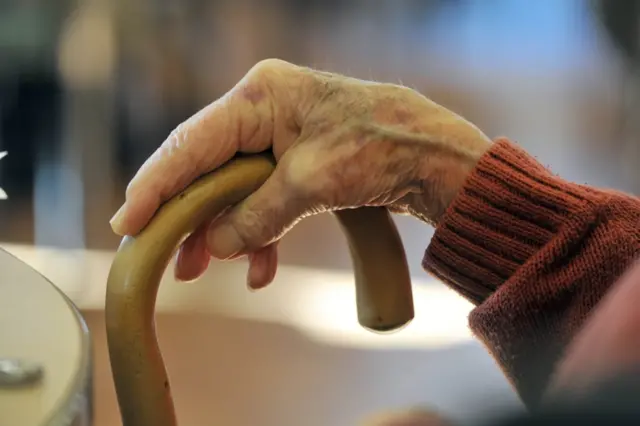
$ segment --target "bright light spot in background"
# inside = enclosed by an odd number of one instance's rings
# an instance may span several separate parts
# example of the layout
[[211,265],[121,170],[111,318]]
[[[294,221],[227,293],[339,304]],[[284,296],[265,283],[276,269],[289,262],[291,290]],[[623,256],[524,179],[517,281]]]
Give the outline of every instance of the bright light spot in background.
[[349,274],[311,274],[306,278],[310,283],[305,282],[304,289],[295,295],[295,299],[291,300],[295,325],[312,338],[332,344],[341,344],[370,347],[390,348],[407,347],[418,348],[446,346],[471,340],[472,335],[468,327],[467,316],[474,306],[439,282],[414,282],[413,288],[415,313],[415,319],[405,327],[393,333],[387,334],[378,334],[364,329],[357,321],[355,293],[353,279]]
[[[274,284],[256,293],[248,292],[244,284],[248,265],[246,261],[217,263],[197,282],[187,285],[175,281],[171,268],[165,273],[156,304],[157,312],[185,312],[220,315],[254,321],[277,323],[297,330],[308,338],[327,345],[368,349],[420,349],[439,348],[470,341],[472,336],[467,324],[467,317],[473,305],[435,279],[412,277],[415,317],[407,326],[393,333],[377,334],[361,327],[357,320],[354,278],[351,271],[330,271],[281,264]],[[113,252],[92,250],[69,250],[9,244],[2,244],[2,248],[7,250],[33,267],[53,282],[77,304],[80,309],[104,309],[106,279],[114,254]]]

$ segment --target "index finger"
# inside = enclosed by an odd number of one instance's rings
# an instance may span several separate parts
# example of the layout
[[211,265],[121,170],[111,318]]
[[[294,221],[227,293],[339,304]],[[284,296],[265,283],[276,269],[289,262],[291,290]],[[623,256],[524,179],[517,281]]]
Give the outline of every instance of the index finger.
[[274,113],[276,105],[279,111],[290,110],[272,100],[273,92],[271,77],[275,68],[290,65],[279,61],[267,60],[258,64],[227,94],[204,108],[177,127],[155,152],[144,163],[127,187],[125,202],[111,220],[113,232],[120,235],[135,235],[147,224],[160,205],[182,190],[200,176],[219,167],[230,159],[238,152],[259,152],[268,149],[272,143],[275,116],[283,115]]

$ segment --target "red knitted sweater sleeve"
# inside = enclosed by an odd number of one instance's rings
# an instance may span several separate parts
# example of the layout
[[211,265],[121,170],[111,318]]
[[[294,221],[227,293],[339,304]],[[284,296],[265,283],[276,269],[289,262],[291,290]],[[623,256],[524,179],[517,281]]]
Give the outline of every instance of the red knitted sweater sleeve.
[[477,305],[469,319],[471,329],[486,346],[517,390],[526,405],[532,408],[536,406],[563,351],[592,309],[607,290],[640,254],[640,199],[621,193],[570,183],[554,175],[521,149],[505,139],[499,139],[482,158],[441,221],[425,254],[423,267]]

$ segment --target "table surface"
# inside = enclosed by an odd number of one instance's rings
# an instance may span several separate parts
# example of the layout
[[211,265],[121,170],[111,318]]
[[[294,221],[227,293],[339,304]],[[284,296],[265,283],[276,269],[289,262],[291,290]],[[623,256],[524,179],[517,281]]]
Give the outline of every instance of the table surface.
[[0,389],[0,426],[33,426],[46,424],[51,418],[65,412],[72,396],[82,391],[89,365],[89,338],[86,328],[79,315],[66,298],[46,279],[15,257],[0,250],[0,270],[4,272],[0,285],[0,358],[13,358],[42,365],[44,374],[41,382],[25,388]]

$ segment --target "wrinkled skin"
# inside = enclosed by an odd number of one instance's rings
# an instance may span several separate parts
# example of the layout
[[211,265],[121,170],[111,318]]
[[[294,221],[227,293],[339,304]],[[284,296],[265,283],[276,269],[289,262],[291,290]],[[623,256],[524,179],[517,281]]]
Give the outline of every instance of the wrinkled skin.
[[120,235],[135,234],[147,223],[161,203],[176,194],[199,176],[218,167],[239,152],[253,153],[271,149],[278,162],[276,170],[261,189],[212,223],[204,225],[183,244],[179,253],[176,274],[182,280],[194,280],[206,270],[211,255],[220,259],[229,259],[248,254],[250,262],[248,282],[251,287],[260,288],[272,282],[277,267],[277,240],[300,219],[320,212],[364,206],[386,206],[393,212],[413,215],[430,224],[436,224],[464,180],[491,142],[480,130],[459,116],[406,87],[358,80],[297,66],[278,60],[265,60],[254,66],[233,89],[179,126],[141,168],[128,187],[124,204],[112,221],[113,230]]
[[[260,190],[219,218],[213,218],[185,241],[179,252],[176,273],[181,280],[195,279],[206,270],[210,257],[230,259],[247,254],[250,262],[248,284],[256,289],[269,284],[275,275],[277,263],[277,240],[302,217],[326,211],[363,206],[386,206],[394,212],[413,215],[430,224],[436,224],[481,156],[490,147],[490,140],[472,124],[414,91],[401,86],[362,81],[300,67],[277,60],[267,60],[258,64],[230,91],[179,126],[141,168],[127,189],[126,202],[112,220],[112,228],[120,235],[135,235],[145,226],[161,203],[172,197],[201,175],[215,169],[239,152],[252,153],[272,149],[278,162],[275,172]],[[640,352],[637,337],[640,331],[637,301],[640,297],[640,264],[625,275],[596,309],[559,364],[548,396],[587,388],[601,379],[640,364]],[[438,426],[447,422],[431,412],[412,411],[375,419],[371,424],[381,426]]]

